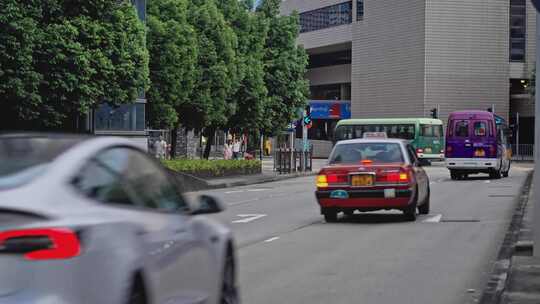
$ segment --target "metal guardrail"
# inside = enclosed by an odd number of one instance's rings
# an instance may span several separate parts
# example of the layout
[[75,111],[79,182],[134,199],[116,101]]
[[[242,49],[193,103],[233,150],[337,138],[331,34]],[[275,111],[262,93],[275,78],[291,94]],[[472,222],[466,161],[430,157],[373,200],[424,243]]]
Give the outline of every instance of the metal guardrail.
[[532,144],[523,144],[517,145],[513,144],[512,146],[511,144],[512,154],[512,160],[521,161],[533,161],[534,159],[534,145]]
[[295,172],[312,171],[313,166],[312,155],[313,155],[311,151],[302,151],[290,149],[278,149],[274,151],[274,170],[281,174],[289,174]]

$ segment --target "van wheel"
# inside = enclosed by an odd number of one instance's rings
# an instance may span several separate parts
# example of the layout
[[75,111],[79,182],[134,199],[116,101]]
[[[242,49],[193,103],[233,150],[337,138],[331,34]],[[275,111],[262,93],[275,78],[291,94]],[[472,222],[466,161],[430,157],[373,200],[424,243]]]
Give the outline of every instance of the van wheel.
[[132,284],[132,285],[127,303],[128,304],[145,304],[147,303],[146,298],[146,294],[145,290],[144,285],[141,278],[137,277]]
[[489,175],[491,179],[500,179],[501,177],[501,170],[499,169],[497,170],[492,170],[489,174]]

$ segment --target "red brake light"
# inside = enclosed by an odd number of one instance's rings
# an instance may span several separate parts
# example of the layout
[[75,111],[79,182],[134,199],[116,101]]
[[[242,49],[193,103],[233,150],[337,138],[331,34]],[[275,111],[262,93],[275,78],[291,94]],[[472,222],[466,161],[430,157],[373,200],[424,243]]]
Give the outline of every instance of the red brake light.
[[331,174],[327,175],[327,181],[329,184],[336,183],[347,183],[347,175],[334,174]]
[[450,157],[452,154],[452,150],[453,152],[452,146],[447,146],[446,151],[446,157]]
[[67,259],[75,257],[79,255],[81,250],[79,240],[75,232],[68,229],[60,228],[48,228],[44,229],[37,229],[17,230],[0,232],[0,253],[22,253],[27,260],[32,260]]
[[417,149],[416,150],[417,154],[420,154],[424,152],[424,150],[420,148],[419,148]]
[[370,165],[374,162],[372,160],[366,159],[364,160],[363,160],[360,162],[364,165]]
[[404,183],[408,183],[409,181],[409,173],[406,171],[402,170],[398,170],[392,169],[394,170],[382,171],[378,172],[377,177],[377,179],[376,179],[378,183],[388,183],[393,184]]

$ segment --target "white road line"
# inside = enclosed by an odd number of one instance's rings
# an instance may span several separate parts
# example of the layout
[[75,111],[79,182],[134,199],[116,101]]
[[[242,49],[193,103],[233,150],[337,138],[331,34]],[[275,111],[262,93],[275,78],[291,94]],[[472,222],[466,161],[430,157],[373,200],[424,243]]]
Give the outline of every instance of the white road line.
[[232,223],[248,223],[264,217],[268,215],[265,214],[238,214],[237,216],[242,218],[244,219],[232,221]]
[[437,214],[439,215],[436,215],[427,219],[422,221],[422,222],[427,223],[436,223],[440,222],[440,221],[442,218],[442,214]]
[[431,181],[430,184],[431,185],[435,184],[435,182]]
[[247,192],[256,192],[267,191],[271,189],[248,189]]
[[490,180],[486,180],[485,183],[488,184],[486,183],[491,183],[491,181]]
[[267,243],[280,239],[280,237],[273,237],[271,238],[270,238],[264,241],[266,243]]
[[235,191],[231,191],[223,192],[226,194],[241,193],[245,191],[246,190],[233,190]]

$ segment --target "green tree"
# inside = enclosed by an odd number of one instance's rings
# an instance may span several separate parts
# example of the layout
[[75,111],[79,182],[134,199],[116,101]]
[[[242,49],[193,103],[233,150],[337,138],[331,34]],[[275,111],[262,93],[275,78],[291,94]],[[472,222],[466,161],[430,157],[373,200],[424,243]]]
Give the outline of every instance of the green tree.
[[235,110],[235,105],[230,103],[230,96],[235,92],[238,76],[237,62],[236,58],[237,38],[230,26],[225,20],[223,15],[213,0],[192,0],[188,19],[196,31],[199,52],[197,58],[198,74],[192,96],[196,103],[188,105],[180,110],[186,116],[181,118],[181,123],[189,128],[205,128],[205,133],[208,139],[204,155],[206,159],[209,155],[210,147],[216,129],[225,125],[231,115]]
[[229,97],[229,104],[234,105],[235,109],[228,121],[227,127],[237,130],[258,130],[261,125],[267,91],[264,81],[264,47],[268,28],[265,20],[254,14],[250,10],[250,4],[246,2],[240,2],[236,0],[224,0],[220,2],[220,7],[226,19],[232,27],[236,34],[238,42],[236,52],[238,84],[235,88],[235,92]]
[[188,0],[154,0],[149,2],[147,23],[148,27],[147,43],[150,54],[150,79],[152,84],[147,93],[149,104],[149,114],[151,125],[156,128],[176,128],[181,114],[180,110],[191,106],[194,101],[191,97],[197,74],[196,60],[197,56],[197,38],[194,30],[187,20]]
[[145,30],[143,24],[139,21],[135,10],[129,1],[105,0],[88,1],[76,0],[51,0],[47,1],[31,0],[27,1],[3,0],[0,4],[0,84],[0,96],[4,99],[0,113],[0,129],[57,129],[72,126],[76,117],[83,115],[102,101],[115,105],[133,102],[141,90],[148,87],[148,54],[145,44]]
[[269,22],[269,30],[265,45],[265,83],[268,90],[268,97],[264,117],[264,130],[266,134],[274,134],[282,130],[292,121],[297,118],[297,111],[305,106],[309,93],[309,87],[305,75],[308,61],[308,57],[304,49],[296,44],[296,40],[299,34],[299,17],[297,13],[290,16],[281,16],[279,10],[280,0],[263,0],[256,11]]

